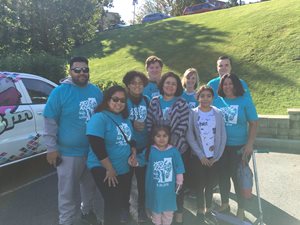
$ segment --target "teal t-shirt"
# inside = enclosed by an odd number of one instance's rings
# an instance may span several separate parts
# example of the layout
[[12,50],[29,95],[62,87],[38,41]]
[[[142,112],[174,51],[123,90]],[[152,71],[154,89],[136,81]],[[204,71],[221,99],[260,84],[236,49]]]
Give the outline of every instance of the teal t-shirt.
[[88,140],[85,134],[86,128],[86,124],[90,119],[96,106],[101,103],[103,96],[99,88],[89,83],[86,87],[80,87],[73,84],[67,84],[63,83],[52,91],[50,95],[44,110],[44,117],[54,119],[58,126],[57,143],[60,154],[64,156],[82,156],[87,155],[89,146]]
[[[131,150],[129,145],[126,141],[121,131],[112,120],[113,119],[119,126],[123,132],[126,136],[129,142],[132,138],[132,127],[131,123],[129,119],[125,119],[119,114],[115,114],[111,112],[105,110],[94,114],[89,122],[88,121],[87,127],[86,134],[95,136],[103,138],[105,143],[107,154],[111,162],[113,167],[118,175],[124,174],[129,172],[129,168],[128,159],[131,153]],[[87,161],[88,168],[90,168],[102,166],[96,155],[94,153],[90,148]]]
[[171,115],[171,106],[176,102],[177,98],[178,97],[175,97],[171,99],[166,101],[161,94],[159,97],[159,100],[163,116],[163,120],[166,122],[164,124],[168,125],[170,123],[171,117],[170,119]]
[[149,159],[147,163],[146,178],[145,180],[146,208],[156,213],[160,213],[164,211],[176,211],[177,209],[175,188],[176,184],[176,174],[183,174],[185,171],[183,162],[180,154],[177,148],[171,146],[171,147],[163,151],[159,150],[155,146],[151,146],[149,157]]
[[186,101],[187,102],[190,109],[197,107],[199,104],[200,103],[196,100],[195,93],[196,92],[191,93],[187,93],[185,90],[182,95],[182,96]]
[[216,99],[215,106],[221,110],[224,118],[227,136],[227,140],[226,145],[233,146],[243,145],[247,143],[248,137],[248,121],[254,121],[258,120],[258,116],[255,107],[253,103],[249,98],[244,96],[238,97],[232,99],[228,98],[222,98],[220,97]]
[[[134,104],[130,99],[127,100],[127,104],[129,113],[129,118],[131,122],[135,121],[144,122],[144,124],[147,117],[147,111],[148,105],[150,101],[147,96],[144,96],[141,101],[138,105]],[[146,123],[143,130],[141,131],[137,131],[137,130],[133,128],[133,138],[136,142],[136,146],[137,150],[141,150],[146,147],[146,146],[148,142],[148,134],[146,126]],[[147,98],[148,102],[145,101],[144,97]]]
[[[213,105],[215,105],[215,102],[217,98],[219,98],[218,92],[218,88],[220,83],[221,78],[219,77],[217,77],[209,81],[207,85],[211,87],[212,88],[214,92],[214,96]],[[252,102],[252,99],[250,91],[247,84],[244,80],[240,79],[240,80],[245,91],[244,95],[245,97],[249,97],[251,100]]]
[[159,90],[156,82],[150,81],[149,82],[147,85],[147,86],[144,87],[143,95],[147,96],[150,100],[154,97],[157,96],[161,95],[160,94],[160,91]]

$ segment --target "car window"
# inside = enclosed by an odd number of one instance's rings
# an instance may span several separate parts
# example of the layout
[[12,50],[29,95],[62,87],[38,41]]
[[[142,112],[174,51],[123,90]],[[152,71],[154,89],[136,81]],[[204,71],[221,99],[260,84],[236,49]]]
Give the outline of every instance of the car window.
[[33,104],[45,104],[47,101],[49,95],[54,88],[53,86],[43,81],[39,80],[26,78],[22,78],[22,80],[28,92],[30,97]]
[[0,114],[1,114],[2,109],[4,114],[5,105],[6,106],[12,106],[19,105],[21,102],[21,93],[20,93],[15,85],[15,83],[18,81],[4,76],[2,77],[0,77],[0,107],[4,107],[0,109]]

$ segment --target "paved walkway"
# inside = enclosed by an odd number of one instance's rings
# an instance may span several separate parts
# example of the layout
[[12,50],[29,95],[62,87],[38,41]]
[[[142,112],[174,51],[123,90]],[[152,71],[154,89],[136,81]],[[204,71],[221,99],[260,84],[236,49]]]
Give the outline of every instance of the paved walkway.
[[[300,155],[279,153],[258,153],[256,157],[261,198],[264,220],[265,225],[300,225]],[[196,203],[194,199],[186,197],[185,200],[185,225],[189,225],[198,224],[195,218],[196,208]],[[254,195],[252,199],[248,200],[246,206],[246,217],[250,222],[254,223],[259,215],[258,208],[258,203],[256,195],[255,186],[253,190]],[[133,189],[132,196],[132,213],[134,218],[136,218],[136,189]],[[234,195],[232,193],[230,201],[232,215],[236,214],[237,207]],[[220,204],[220,195],[216,192],[214,195],[214,201],[216,204]],[[249,164],[252,165],[252,159]]]

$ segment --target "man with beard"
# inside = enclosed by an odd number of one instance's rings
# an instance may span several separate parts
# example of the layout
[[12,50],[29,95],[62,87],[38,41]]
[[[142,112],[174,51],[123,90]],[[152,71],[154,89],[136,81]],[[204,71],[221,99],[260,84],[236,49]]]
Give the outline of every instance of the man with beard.
[[62,81],[60,86],[56,87],[52,92],[48,100],[44,111],[45,131],[44,138],[47,149],[47,162],[57,168],[58,182],[58,199],[59,221],[59,225],[69,225],[74,224],[74,219],[76,211],[76,194],[80,187],[81,199],[81,217],[83,224],[88,224],[97,225],[97,219],[94,212],[93,201],[95,197],[96,187],[89,170],[86,168],[86,160],[89,147],[88,140],[85,134],[86,128],[86,124],[89,120],[95,107],[102,101],[103,95],[100,89],[89,82],[89,73],[88,60],[83,57],[73,57],[70,61],[69,77]]

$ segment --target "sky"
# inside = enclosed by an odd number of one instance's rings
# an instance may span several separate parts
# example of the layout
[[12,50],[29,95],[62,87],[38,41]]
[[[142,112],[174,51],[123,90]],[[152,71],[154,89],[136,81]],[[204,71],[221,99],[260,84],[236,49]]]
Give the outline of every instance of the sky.
[[[129,24],[130,20],[134,19],[133,18],[133,14],[134,8],[132,2],[133,4],[133,0],[113,0],[113,2],[114,8],[111,8],[107,10],[111,12],[116,12],[120,14],[121,18],[121,20],[124,20],[126,24]],[[138,4],[136,6],[136,11],[144,2],[144,0],[138,0]],[[259,0],[244,0],[247,5],[250,2],[255,2]],[[227,0],[223,0],[225,1]]]
[[[134,9],[133,4],[133,0],[113,0],[113,2],[114,8],[111,8],[107,10],[111,12],[116,12],[120,14],[121,18],[121,20],[124,20],[125,22],[125,23],[129,24],[129,21],[133,19],[133,13]],[[144,1],[145,0],[138,0],[138,4],[136,6],[136,10],[137,12],[138,7],[142,5]]]

